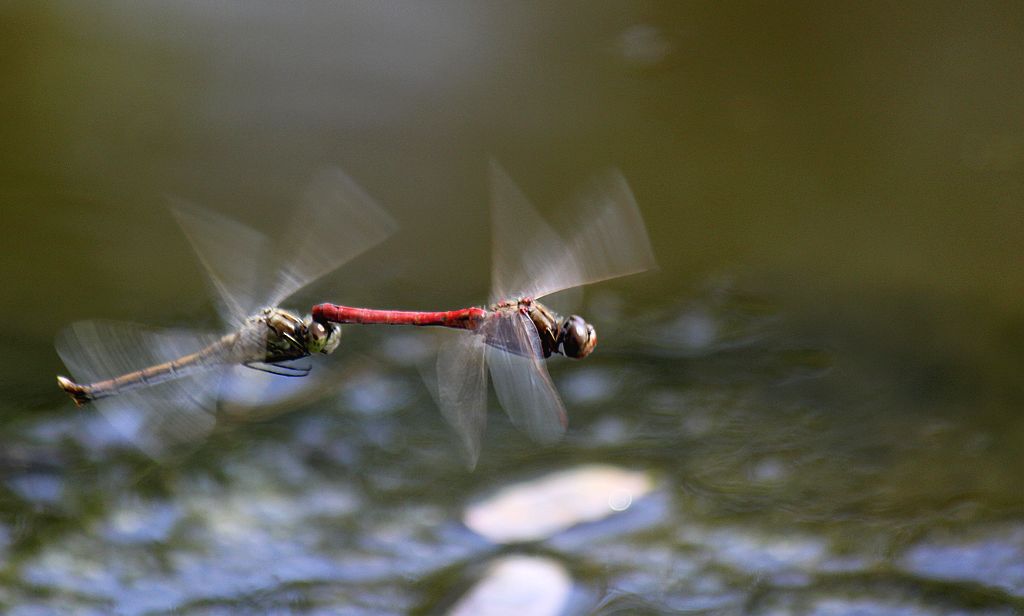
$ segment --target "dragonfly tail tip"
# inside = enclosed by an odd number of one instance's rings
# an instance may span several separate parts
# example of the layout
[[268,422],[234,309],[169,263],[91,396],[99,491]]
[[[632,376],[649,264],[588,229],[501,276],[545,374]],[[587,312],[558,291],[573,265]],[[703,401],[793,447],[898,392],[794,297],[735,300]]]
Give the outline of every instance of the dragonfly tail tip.
[[87,388],[72,381],[66,377],[62,376],[57,376],[57,380],[58,386],[70,396],[74,402],[76,406],[82,406],[90,402],[92,398]]

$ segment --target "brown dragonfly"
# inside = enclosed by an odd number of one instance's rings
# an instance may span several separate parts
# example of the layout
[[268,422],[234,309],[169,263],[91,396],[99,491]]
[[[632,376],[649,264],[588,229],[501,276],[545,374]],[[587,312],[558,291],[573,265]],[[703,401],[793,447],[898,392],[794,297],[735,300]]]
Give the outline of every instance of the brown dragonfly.
[[337,348],[341,333],[339,325],[325,324],[278,307],[308,285],[382,241],[396,229],[395,221],[341,170],[329,169],[317,174],[297,208],[281,211],[280,221],[287,229],[276,245],[261,233],[216,213],[176,201],[171,211],[198,255],[214,292],[220,315],[229,328],[227,333],[210,333],[191,330],[152,330],[134,324],[106,321],[86,321],[73,324],[58,336],[55,348],[78,382],[59,375],[58,384],[78,405],[91,404],[99,408],[117,429],[144,451],[157,459],[177,445],[198,439],[213,429],[219,400],[239,376],[235,367],[243,366],[278,376],[303,377],[311,371],[311,364],[298,361],[316,354],[329,354]]

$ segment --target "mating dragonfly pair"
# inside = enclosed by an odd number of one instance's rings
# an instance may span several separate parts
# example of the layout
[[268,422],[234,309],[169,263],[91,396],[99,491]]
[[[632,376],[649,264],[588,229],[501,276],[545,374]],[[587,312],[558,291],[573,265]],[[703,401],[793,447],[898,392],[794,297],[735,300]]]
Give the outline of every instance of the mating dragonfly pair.
[[[392,218],[346,175],[336,170],[319,173],[289,221],[289,228],[274,251],[263,235],[239,223],[184,204],[174,204],[174,215],[195,249],[216,292],[221,315],[232,329],[221,336],[205,336],[196,332],[156,332],[121,323],[94,321],[73,324],[57,340],[57,351],[80,384],[60,376],[57,383],[79,405],[93,403],[143,450],[159,459],[175,445],[197,439],[212,429],[223,388],[218,375],[241,365],[280,376],[305,377],[312,367],[295,362],[319,353],[330,354],[339,346],[342,324],[376,324],[430,326],[466,330],[440,345],[431,390],[443,415],[457,432],[472,466],[478,458],[486,420],[488,371],[500,403],[515,424],[539,442],[556,442],[567,428],[567,414],[543,361],[555,353],[578,359],[589,355],[597,343],[595,328],[578,315],[562,318],[537,300],[550,294],[656,267],[640,212],[625,179],[615,171],[593,182],[579,199],[581,211],[571,238],[561,238],[549,227],[503,170],[492,162],[490,170],[493,240],[492,287],[489,306],[439,312],[378,310],[327,304],[315,305],[306,319],[278,306],[307,285],[384,240],[397,228]],[[261,273],[277,273],[269,288],[259,286]]]

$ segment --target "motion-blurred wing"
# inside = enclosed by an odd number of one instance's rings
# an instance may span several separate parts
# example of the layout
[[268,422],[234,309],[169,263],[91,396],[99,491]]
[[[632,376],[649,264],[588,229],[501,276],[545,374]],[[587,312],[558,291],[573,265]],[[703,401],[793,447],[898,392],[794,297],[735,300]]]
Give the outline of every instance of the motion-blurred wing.
[[494,301],[524,297],[536,299],[562,290],[647,270],[656,266],[642,217],[627,183],[621,173],[613,171],[591,182],[579,198],[581,208],[575,219],[570,240],[564,240],[548,227],[519,189],[497,165],[491,164],[492,210],[495,248],[492,278],[494,286]]
[[[179,445],[193,442],[205,436],[214,426],[217,386],[220,365],[215,362],[185,368],[178,372],[175,379],[128,390],[93,402],[118,431],[151,457],[162,459]],[[191,332],[148,330],[132,324],[103,321],[87,321],[73,324],[59,335],[56,344],[57,351],[75,379],[84,386],[178,358],[200,350],[219,338],[214,335],[201,335]]]
[[[288,412],[337,392],[340,385],[345,382],[351,367],[340,361],[315,362],[309,373],[299,378],[289,378],[244,366],[236,366],[224,372],[219,384],[218,419],[223,423],[229,422],[240,423],[262,420]],[[275,368],[305,369],[311,366],[310,357],[271,365]]]
[[550,443],[560,440],[567,426],[567,416],[563,403],[552,382],[545,365],[540,341],[533,323],[526,314],[517,314],[490,319],[484,327],[484,334],[487,339],[486,357],[499,401],[515,425],[526,432],[533,440],[543,443]]
[[220,312],[226,323],[237,327],[251,314],[260,308],[258,295],[260,290],[261,273],[271,246],[264,235],[240,223],[207,210],[173,198],[172,212],[189,240],[205,270],[218,299]]
[[439,350],[436,367],[436,379],[430,387],[444,418],[455,430],[463,446],[469,468],[474,468],[479,457],[486,422],[487,382],[484,364],[485,345],[481,337],[464,332],[456,332],[442,344]]
[[542,218],[519,188],[498,163],[492,160],[490,164],[491,217],[493,250],[492,257],[492,291],[490,301],[495,302],[523,297],[533,297],[526,292],[535,285],[536,280],[561,279],[567,287],[576,286],[582,275],[569,264],[569,269],[555,272],[556,263],[551,258],[552,253],[559,256],[564,247],[564,242]]
[[549,272],[576,271],[579,277],[574,281],[558,275],[537,278],[529,289],[529,297],[538,298],[577,285],[589,284],[657,268],[657,263],[653,253],[643,219],[627,181],[619,171],[613,170],[588,182],[577,200],[580,205],[571,240],[566,243],[562,255],[550,254],[554,265]]
[[267,305],[276,306],[303,287],[381,242],[397,229],[396,223],[357,183],[339,169],[331,168],[318,173],[307,190],[299,206],[288,218],[288,230],[279,245],[279,266],[277,279],[271,289]]

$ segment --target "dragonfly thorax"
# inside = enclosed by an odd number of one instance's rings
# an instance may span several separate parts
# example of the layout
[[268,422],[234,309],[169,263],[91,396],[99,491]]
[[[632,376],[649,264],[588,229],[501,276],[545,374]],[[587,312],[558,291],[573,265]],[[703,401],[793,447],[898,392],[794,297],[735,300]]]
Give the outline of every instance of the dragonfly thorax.
[[531,299],[525,298],[517,301],[502,302],[496,306],[507,309],[515,308],[528,315],[536,328],[540,341],[544,357],[549,357],[555,353],[579,360],[589,355],[596,345],[597,340],[595,328],[578,315],[571,315],[564,319],[546,306]]
[[549,358],[551,354],[558,352],[558,336],[559,328],[558,323],[559,319],[557,315],[541,303],[527,299],[519,301],[519,306],[530,318],[537,330],[544,356]]
[[302,358],[314,353],[330,354],[336,349],[340,341],[341,327],[336,324],[325,324],[314,321],[309,316],[304,320],[289,311],[277,308],[265,308],[258,317],[270,330],[266,340],[266,362],[275,362]]

